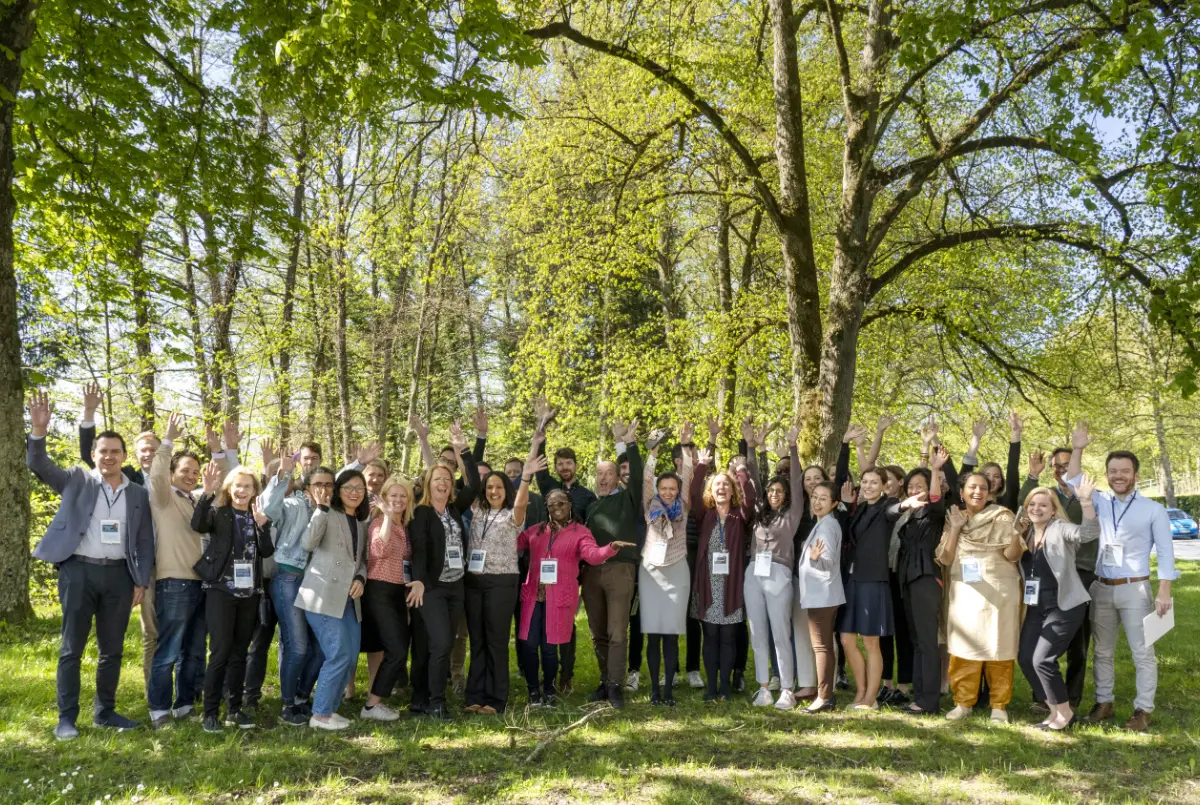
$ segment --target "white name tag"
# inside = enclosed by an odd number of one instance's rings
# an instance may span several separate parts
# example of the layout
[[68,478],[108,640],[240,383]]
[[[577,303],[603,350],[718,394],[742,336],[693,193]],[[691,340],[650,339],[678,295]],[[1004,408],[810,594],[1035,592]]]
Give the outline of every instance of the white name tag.
[[452,570],[461,570],[463,567],[462,556],[462,552],[461,548],[451,546],[446,548],[445,554],[447,559],[448,568]]
[[100,539],[102,544],[107,545],[120,545],[122,541],[121,538],[121,521],[114,519],[101,520],[100,527]]
[[543,584],[557,584],[558,559],[543,559],[540,563],[539,581]]
[[1122,545],[1107,544],[1104,549],[1103,565],[1114,567],[1122,567],[1124,559],[1124,551]]
[[475,550],[470,553],[468,571],[475,573],[482,573],[484,567],[486,555],[486,550]]
[[411,567],[411,562],[408,560],[403,560],[402,567],[403,579],[406,584],[412,582]]
[[651,565],[658,566],[665,564],[667,549],[667,543],[663,542],[654,542],[649,545],[648,554],[648,560]]
[[712,553],[712,575],[729,575],[729,553],[725,551],[720,551]]
[[249,562],[239,562],[233,563],[233,579],[235,589],[249,589],[253,588],[254,584],[253,563]]
[[963,581],[967,583],[978,583],[983,582],[980,564],[978,558],[964,558],[961,562],[961,568]]
[[1040,580],[1035,578],[1030,578],[1025,581],[1024,590],[1024,604],[1034,606],[1038,604],[1040,585]]
[[755,555],[754,574],[757,577],[769,577],[771,572],[772,554],[768,551],[760,552]]

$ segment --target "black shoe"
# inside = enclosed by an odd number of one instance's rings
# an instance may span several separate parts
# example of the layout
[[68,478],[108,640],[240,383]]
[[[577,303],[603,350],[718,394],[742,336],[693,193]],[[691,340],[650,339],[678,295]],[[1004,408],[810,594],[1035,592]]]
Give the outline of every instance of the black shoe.
[[73,740],[79,738],[79,733],[74,723],[65,719],[60,720],[53,733],[56,740],[61,741]]
[[217,716],[205,716],[203,720],[203,731],[210,733],[218,733],[222,732],[222,726]]
[[139,726],[137,722],[113,712],[103,716],[96,716],[94,719],[94,726],[113,729],[119,732],[129,731],[135,729]]
[[1079,716],[1073,716],[1071,720],[1062,728],[1051,728],[1048,723],[1039,723],[1035,728],[1042,731],[1053,732],[1060,732],[1073,729],[1079,722]]
[[153,730],[160,730],[170,726],[173,720],[169,711],[159,717],[150,719],[149,727]]
[[851,686],[847,675],[843,672],[838,674],[837,677],[835,687],[840,690],[849,690]]
[[718,697],[715,692],[706,692],[703,697],[703,701],[707,703],[711,703],[716,701]]
[[250,729],[256,726],[256,721],[242,710],[239,710],[232,713],[227,713],[224,722],[224,726],[233,727],[237,727],[241,729]]
[[662,705],[670,707],[676,707],[676,701],[673,697],[672,692],[667,692],[664,696],[662,700]]
[[745,691],[745,687],[744,672],[740,671],[733,671],[732,676],[732,690],[740,693]]
[[609,697],[609,687],[606,682],[601,682],[593,693],[589,695],[587,702],[593,702],[606,701]]
[[650,706],[659,706],[663,704],[660,694],[659,690],[652,690],[649,701]]
[[452,722],[454,719],[444,706],[430,707],[425,709],[424,714],[428,717],[437,721],[446,722]]
[[280,716],[280,720],[284,723],[293,726],[307,726],[310,717],[303,714],[296,706],[289,708],[285,708]]
[[414,702],[410,704],[409,712],[413,714],[422,715],[427,714],[428,710],[428,705],[420,703]]
[[881,687],[876,698],[876,703],[880,706],[887,706],[890,702],[891,698],[895,693],[899,693],[899,690],[886,687]]
[[624,705],[622,686],[618,683],[610,683],[608,686],[607,698],[611,706],[615,709],[621,709]]
[[296,713],[302,715],[307,719],[312,717],[312,700],[305,700],[304,702],[298,703],[293,705],[293,708]]
[[908,694],[896,688],[888,699],[887,706],[894,708],[905,708],[913,702],[911,698]]
[[248,700],[241,706],[241,712],[253,719],[257,716],[257,711],[258,703],[256,699],[252,701]]

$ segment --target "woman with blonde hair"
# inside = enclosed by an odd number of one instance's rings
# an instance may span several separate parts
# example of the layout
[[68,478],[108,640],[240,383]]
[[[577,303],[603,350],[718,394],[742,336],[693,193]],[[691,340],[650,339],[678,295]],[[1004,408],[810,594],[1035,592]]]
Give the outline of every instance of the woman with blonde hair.
[[409,613],[406,601],[411,551],[406,528],[412,519],[415,506],[412,481],[400,475],[393,475],[383,483],[374,499],[371,522],[368,528],[367,579],[362,600],[362,646],[368,657],[369,691],[360,718],[394,722],[400,715],[382,702],[397,685],[407,685],[406,664],[410,641]]
[[1027,549],[1021,561],[1025,581],[1024,602],[1027,608],[1020,636],[1018,662],[1038,701],[1045,701],[1052,712],[1039,728],[1056,731],[1066,729],[1076,722],[1058,661],[1082,625],[1087,614],[1090,598],[1079,578],[1075,563],[1078,545],[1099,539],[1100,527],[1092,501],[1093,484],[1091,478],[1083,475],[1077,489],[1083,515],[1082,524],[1076,525],[1069,520],[1055,491],[1044,487],[1034,489],[1027,497],[1016,527]]
[[947,623],[950,685],[956,706],[946,717],[953,721],[968,717],[979,696],[981,676],[987,675],[993,722],[1008,722],[1006,707],[1011,700],[1014,664],[1018,652],[1021,595],[1018,563],[1025,549],[1020,533],[1013,528],[1014,514],[994,501],[988,477],[980,473],[968,474],[962,493],[965,508],[951,508],[936,554],[937,563],[950,570]]

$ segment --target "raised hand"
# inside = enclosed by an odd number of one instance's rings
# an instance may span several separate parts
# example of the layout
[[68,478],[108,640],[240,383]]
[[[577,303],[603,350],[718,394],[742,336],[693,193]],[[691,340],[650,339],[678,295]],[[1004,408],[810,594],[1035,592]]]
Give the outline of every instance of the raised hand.
[[222,479],[222,473],[220,468],[215,462],[211,462],[205,466],[203,474],[203,488],[205,496],[214,496],[220,487]]
[[206,445],[210,455],[216,455],[223,452],[219,435],[210,423],[205,422],[205,431]]
[[364,466],[377,459],[382,455],[382,448],[377,441],[369,441],[357,447],[356,454],[356,459],[359,464]]
[[844,504],[852,504],[855,499],[855,489],[853,483],[847,479],[844,483],[841,489],[841,499]]
[[103,397],[99,383],[91,382],[84,385],[83,398],[84,419],[92,419],[95,411],[102,405]]
[[265,525],[271,520],[264,511],[260,497],[256,497],[252,504],[252,513],[255,521],[260,527]]
[[277,477],[282,478],[286,478],[291,476],[295,469],[296,461],[292,454],[284,454],[279,457],[279,467],[277,473]]
[[235,420],[226,420],[223,425],[223,437],[226,450],[234,451],[238,450],[243,435],[239,430]]
[[527,462],[537,455],[541,446],[545,441],[546,437],[544,431],[538,430],[533,435],[531,439],[531,446],[529,456]]
[[628,444],[636,443],[637,439],[637,432],[639,424],[638,420],[634,418],[626,425],[624,442]]
[[921,440],[925,451],[929,450],[932,443],[937,439],[939,432],[939,427],[934,414],[930,414],[926,422],[922,424],[920,431]]
[[1090,502],[1095,491],[1094,479],[1088,474],[1084,472],[1079,479],[1076,490],[1080,501],[1086,501]]
[[626,442],[626,426],[620,419],[613,419],[610,428],[615,442]]
[[397,511],[383,496],[377,496],[372,505],[379,509],[382,514],[387,518],[393,518]]
[[1024,422],[1023,417],[1014,409],[1010,411],[1009,419],[1010,429],[1010,442],[1014,443],[1022,441]]
[[539,455],[534,455],[523,465],[522,475],[527,481],[531,481],[536,474],[547,469],[548,465],[546,456],[543,454]]
[[857,442],[865,438],[866,434],[865,428],[862,425],[855,423],[850,424],[843,437],[843,443]]
[[945,446],[941,445],[932,453],[930,461],[931,469],[935,472],[943,467],[949,461],[949,452]]
[[456,454],[464,451],[467,447],[467,441],[460,422],[456,420],[450,427],[449,434],[449,440],[451,445],[455,450]]
[[747,444],[748,450],[752,450],[757,446],[756,435],[752,417],[748,416],[740,423],[740,431],[743,439]]
[[975,444],[978,444],[986,433],[990,424],[988,418],[981,418],[974,423],[972,429],[972,436]]
[[956,533],[961,531],[968,521],[968,516],[965,510],[959,507],[950,507],[947,513],[947,519],[952,531]]
[[53,409],[45,392],[33,390],[27,407],[30,413],[31,433],[34,437],[43,437],[47,433]]
[[1090,434],[1090,426],[1085,420],[1081,420],[1072,432],[1071,437],[1072,445],[1073,449],[1082,450],[1089,446],[1093,439]]
[[1028,465],[1028,474],[1030,478],[1039,478],[1044,471],[1046,466],[1045,456],[1042,450],[1036,449],[1030,453]]
[[897,423],[899,419],[895,416],[890,414],[885,414],[878,419],[876,429],[878,433],[882,433],[886,431]]
[[478,406],[473,414],[472,423],[478,437],[486,439],[488,432],[488,416],[483,406]]
[[680,424],[679,437],[681,444],[691,444],[694,439],[694,424],[688,420]]
[[332,496],[332,486],[321,486],[311,485],[309,489],[314,504],[327,507],[330,505]]
[[429,428],[420,418],[416,413],[409,417],[409,427],[423,442],[428,440]]
[[716,443],[723,428],[722,418],[709,415],[706,418],[706,422],[710,443]]
[[905,499],[901,504],[901,509],[906,510],[919,508],[925,505],[928,500],[928,493],[924,492],[917,495],[911,496]]
[[165,440],[175,442],[184,434],[185,418],[181,413],[176,411],[169,414],[165,436]]
[[800,431],[799,425],[793,425],[789,430],[787,434],[787,446],[789,447],[797,444],[797,442]]
[[708,466],[712,465],[714,458],[713,451],[707,447],[699,451],[698,459],[698,463]]
[[260,448],[264,472],[268,471],[271,464],[280,456],[276,453],[277,446],[270,438],[261,440],[260,444]]
[[820,560],[824,554],[826,549],[825,541],[817,539],[810,547],[809,552],[810,561],[815,562]]

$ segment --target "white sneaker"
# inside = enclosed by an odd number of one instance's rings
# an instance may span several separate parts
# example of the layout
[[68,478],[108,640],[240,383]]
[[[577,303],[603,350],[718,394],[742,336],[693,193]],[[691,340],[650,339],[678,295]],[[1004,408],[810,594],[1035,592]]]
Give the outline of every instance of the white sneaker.
[[955,706],[946,716],[947,720],[958,721],[967,718],[972,712],[970,708],[959,706]]
[[689,686],[696,689],[702,688],[704,687],[704,683],[699,671],[692,671],[687,674],[687,678]]
[[630,691],[637,691],[640,683],[640,671],[632,671],[628,673],[625,684],[625,688]]
[[191,705],[186,705],[179,708],[175,708],[171,710],[172,717],[179,719],[186,718],[192,715],[194,711],[194,707]]
[[350,723],[348,720],[336,713],[332,713],[328,720],[323,721],[314,716],[310,717],[309,726],[313,728],[333,731],[342,730],[348,728]]
[[781,686],[779,677],[776,675],[772,675],[768,683],[768,689],[773,692],[778,692]]
[[995,723],[1009,723],[1009,718],[1006,710],[998,709],[992,709],[990,720]]
[[760,687],[752,702],[753,706],[767,707],[771,706],[774,702],[771,692],[766,688]]
[[796,704],[793,692],[790,690],[783,690],[774,705],[775,708],[781,710],[793,710]]
[[398,712],[381,702],[370,708],[364,706],[360,712],[359,717],[363,719],[390,722],[399,720],[400,716]]

